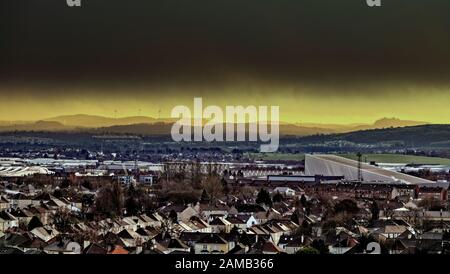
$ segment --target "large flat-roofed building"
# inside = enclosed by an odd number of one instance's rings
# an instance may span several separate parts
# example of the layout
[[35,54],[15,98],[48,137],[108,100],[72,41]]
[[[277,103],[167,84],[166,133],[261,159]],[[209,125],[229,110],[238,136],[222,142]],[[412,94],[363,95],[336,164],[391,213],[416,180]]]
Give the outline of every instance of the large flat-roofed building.
[[[305,174],[311,176],[315,175],[334,176],[343,176],[347,180],[358,180],[358,162],[353,160],[348,159],[334,155],[314,154],[307,154],[305,157]],[[404,184],[425,185],[434,184],[435,182],[417,177],[386,169],[363,163],[361,163],[361,172],[363,181],[370,181],[375,182],[379,181],[388,182],[399,182]]]
[[291,182],[298,183],[319,183],[329,181],[338,181],[344,179],[342,176],[328,176],[316,175],[312,176],[300,175],[268,175],[267,177],[267,181],[271,183],[275,183],[279,182],[281,183],[285,182],[287,183]]
[[0,177],[23,177],[32,175],[37,174],[53,174],[55,173],[51,171],[44,167],[36,166],[0,166]]

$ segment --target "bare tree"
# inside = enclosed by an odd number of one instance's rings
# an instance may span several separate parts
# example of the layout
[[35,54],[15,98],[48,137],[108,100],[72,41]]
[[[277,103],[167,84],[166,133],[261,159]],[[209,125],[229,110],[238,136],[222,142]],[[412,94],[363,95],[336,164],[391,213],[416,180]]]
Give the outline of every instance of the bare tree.
[[107,185],[100,189],[95,201],[95,204],[97,212],[111,216],[119,216],[122,214],[122,210],[124,205],[124,198],[122,189],[118,182],[114,182]]
[[70,225],[74,223],[76,218],[72,215],[69,209],[65,208],[59,208],[52,216],[53,223],[58,231],[62,232],[66,232],[70,229]]
[[210,203],[214,202],[223,195],[223,185],[220,178],[217,174],[210,174],[203,180],[202,184],[203,188],[207,193],[210,199]]

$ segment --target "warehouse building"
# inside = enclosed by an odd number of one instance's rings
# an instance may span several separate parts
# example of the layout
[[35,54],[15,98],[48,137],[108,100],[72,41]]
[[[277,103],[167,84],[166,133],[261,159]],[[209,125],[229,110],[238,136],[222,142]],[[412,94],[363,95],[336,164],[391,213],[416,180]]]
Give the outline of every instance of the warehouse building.
[[[311,176],[317,175],[330,176],[344,176],[345,180],[356,181],[359,179],[358,174],[358,162],[353,160],[348,159],[334,155],[310,154],[305,156],[305,174]],[[434,184],[435,182],[428,180],[394,171],[363,163],[361,163],[361,169],[362,181],[366,182],[395,182],[404,184],[425,185]]]

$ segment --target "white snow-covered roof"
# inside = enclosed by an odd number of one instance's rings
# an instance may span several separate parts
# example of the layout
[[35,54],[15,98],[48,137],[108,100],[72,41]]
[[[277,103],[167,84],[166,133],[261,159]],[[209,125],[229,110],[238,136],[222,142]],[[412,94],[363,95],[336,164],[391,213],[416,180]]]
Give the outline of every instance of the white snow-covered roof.
[[410,210],[404,207],[400,207],[402,208],[398,208],[393,211],[401,211],[405,212],[410,211]]
[[[348,180],[358,180],[358,162],[353,160],[348,159],[334,155],[328,154],[307,154],[305,157],[305,174],[310,175],[318,175],[316,174],[331,176],[343,176]],[[400,182],[404,184],[423,185],[434,185],[436,182],[417,177],[394,171],[381,168],[363,163],[361,163],[361,172],[365,181],[377,181]]]
[[31,175],[36,174],[54,174],[54,172],[53,172],[48,169],[44,167],[36,166],[18,166],[10,167],[0,166],[0,177],[22,177]]

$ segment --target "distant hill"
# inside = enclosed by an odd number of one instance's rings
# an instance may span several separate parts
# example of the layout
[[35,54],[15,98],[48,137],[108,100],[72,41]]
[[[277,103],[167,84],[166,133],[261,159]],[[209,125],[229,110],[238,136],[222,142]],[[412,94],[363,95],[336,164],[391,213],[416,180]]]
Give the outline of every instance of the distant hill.
[[296,126],[311,129],[316,129],[316,134],[342,133],[358,131],[363,130],[373,129],[392,128],[413,126],[429,124],[426,122],[406,120],[402,120],[397,118],[383,118],[376,121],[372,124],[351,124],[347,125],[341,124],[319,124],[307,123],[301,124],[297,123]]
[[[293,135],[281,136],[280,144],[290,151],[305,152],[331,152],[335,153],[340,152],[362,151],[371,153],[380,151],[389,152],[393,149],[421,149],[437,151],[450,151],[450,124],[443,125],[421,125],[417,126],[363,130],[354,132],[325,134],[311,134],[307,136]],[[71,144],[96,145],[94,136],[121,136],[125,135],[138,137],[144,137],[150,140],[154,137],[170,140],[171,123],[138,124],[97,128],[73,128],[65,126],[57,122],[38,121],[32,124],[18,125],[13,128],[6,126],[0,126],[1,140],[13,137],[13,141],[21,137],[44,138],[60,145],[67,143]],[[298,128],[285,129],[283,124],[281,131],[298,130]]]
[[[21,122],[4,121],[0,122],[0,132],[17,131],[64,131],[101,132],[107,132],[121,134],[158,135],[170,134],[171,126],[178,119],[166,118],[159,119],[143,116],[138,116],[119,118],[114,118],[91,115],[78,114],[54,117],[35,122]],[[373,124],[353,124],[345,125],[333,124],[291,123],[280,122],[280,135],[307,136],[319,134],[331,134],[351,132],[363,130],[401,127],[421,125],[426,124],[425,122],[402,120],[395,118],[384,118],[374,122]]]
[[165,123],[160,122],[156,123],[150,124],[145,123],[141,124],[123,125],[119,125],[108,127],[104,127],[93,129],[87,129],[86,131],[91,133],[100,134],[123,134],[146,135],[170,135],[173,123]]
[[38,121],[36,122],[31,122],[20,124],[15,124],[5,125],[7,124],[0,125],[0,132],[17,131],[54,131],[73,130],[74,128],[67,127],[58,122],[46,121]]
[[100,116],[79,114],[77,115],[72,115],[60,116],[47,119],[43,121],[57,122],[70,127],[96,128],[110,127],[115,126],[127,125],[140,124],[151,124],[159,122],[172,122],[176,119],[157,119],[152,117],[140,116],[136,116],[120,118],[113,118]]
[[374,122],[373,124],[369,125],[359,125],[352,128],[351,131],[373,129],[394,128],[415,126],[429,124],[425,122],[414,121],[408,120],[402,120],[395,118],[383,118]]
[[409,147],[414,146],[430,146],[439,147],[441,146],[446,147],[450,146],[450,125],[446,124],[444,125],[424,125],[408,127],[391,128],[364,130],[353,132],[337,134],[307,136],[299,138],[299,141],[305,143],[321,143],[337,141],[345,141],[363,144],[385,143],[390,142],[390,143],[397,142]]
[[[369,125],[356,125],[346,128],[343,127],[338,129],[332,128],[323,128],[319,126],[301,126],[301,124],[280,123],[280,135],[287,136],[285,135],[298,136],[308,136],[320,134],[334,134],[351,132],[363,130],[374,129],[391,128],[402,127],[405,125],[410,125],[425,124],[421,122],[409,121],[405,121],[397,119],[389,119],[385,118],[377,121],[373,124]],[[97,131],[121,134],[127,133],[131,134],[150,135],[160,135],[165,134],[169,135],[171,130],[172,122],[158,122],[160,123],[146,124],[137,124],[97,128]],[[226,127],[225,125],[224,125],[224,132]],[[246,125],[247,129],[248,125]]]
[[[98,128],[93,131],[99,133],[129,134],[150,135],[170,135],[171,130],[173,123],[157,122],[159,123],[147,124],[139,124],[115,126]],[[280,127],[280,134],[285,135],[304,136],[313,135],[319,133],[333,133],[336,131],[330,130],[326,130],[319,128],[315,128],[301,127],[289,124],[281,124]],[[226,126],[224,123],[223,127],[224,133],[226,130]],[[248,124],[244,126],[246,126],[246,132],[248,132]],[[86,129],[86,131],[92,132],[92,129]],[[193,131],[193,126],[191,130]]]

